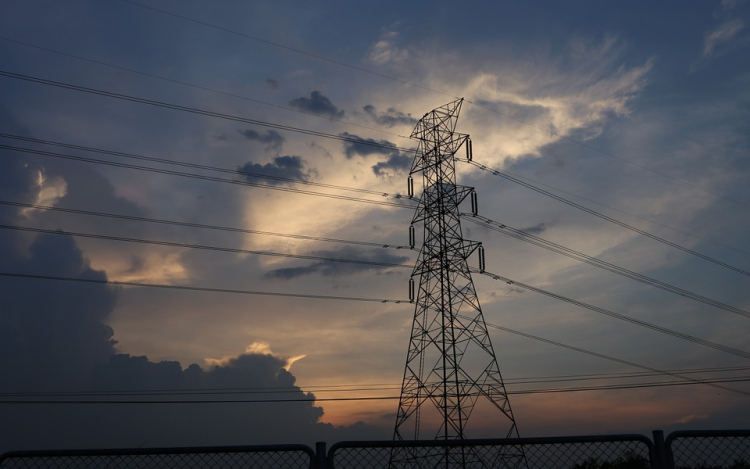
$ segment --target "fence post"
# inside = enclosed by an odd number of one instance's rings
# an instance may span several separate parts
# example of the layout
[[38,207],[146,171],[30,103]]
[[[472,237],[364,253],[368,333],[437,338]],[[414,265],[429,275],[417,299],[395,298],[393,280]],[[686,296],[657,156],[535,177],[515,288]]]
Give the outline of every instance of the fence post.
[[664,440],[664,435],[662,430],[654,430],[652,433],[653,437],[654,447],[655,452],[653,464],[655,464],[655,467],[659,469],[671,469],[671,465],[668,463],[667,458]]
[[316,442],[315,460],[312,465],[314,469],[327,469],[327,461],[326,446],[326,442]]

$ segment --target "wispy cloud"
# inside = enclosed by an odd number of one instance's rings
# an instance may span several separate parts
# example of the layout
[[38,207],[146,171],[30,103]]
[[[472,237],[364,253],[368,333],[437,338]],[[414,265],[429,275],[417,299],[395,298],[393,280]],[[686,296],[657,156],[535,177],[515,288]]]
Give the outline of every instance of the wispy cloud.
[[729,50],[736,41],[738,35],[745,27],[745,22],[737,17],[726,21],[707,33],[704,38],[703,48],[700,56],[691,64],[690,71],[691,73],[705,66],[714,58],[723,54]]
[[400,34],[396,31],[390,30],[386,30],[381,35],[378,41],[371,46],[367,59],[371,62],[377,65],[396,64],[402,63],[408,60],[411,55],[407,49],[399,47],[397,44]]

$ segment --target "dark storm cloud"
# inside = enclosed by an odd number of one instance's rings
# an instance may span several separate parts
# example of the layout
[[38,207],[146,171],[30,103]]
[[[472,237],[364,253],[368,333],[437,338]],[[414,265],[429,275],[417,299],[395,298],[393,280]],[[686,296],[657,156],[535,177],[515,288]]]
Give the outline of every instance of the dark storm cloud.
[[[288,182],[278,180],[277,178],[294,179],[308,181],[310,170],[306,171],[304,162],[300,156],[278,156],[273,159],[273,163],[268,163],[264,165],[249,162],[239,167],[238,170],[248,181],[256,181],[260,179],[272,185],[280,185]],[[257,175],[252,177],[250,174]]]
[[[360,272],[385,270],[392,267],[364,264],[347,263],[328,261],[319,261],[305,266],[278,269],[272,270],[265,274],[266,278],[287,280],[306,275],[315,274],[326,276],[337,276],[353,274]],[[355,259],[381,263],[398,264],[404,264],[409,262],[409,258],[405,256],[394,256],[383,249],[366,251],[350,248],[346,248],[336,251],[314,251],[311,255],[341,259]]]
[[521,229],[523,232],[534,235],[538,235],[548,230],[549,226],[548,224],[544,223],[538,223],[538,224],[528,227]]
[[280,151],[285,140],[280,134],[273,130],[270,130],[263,134],[251,129],[237,131],[249,140],[261,142],[266,144],[266,149],[269,150]]
[[337,108],[328,97],[324,96],[320,91],[313,91],[310,96],[310,98],[302,97],[297,98],[290,101],[289,105],[296,109],[307,112],[324,116],[331,118],[340,118],[344,116],[344,111]]
[[406,114],[392,107],[387,109],[385,112],[378,112],[374,105],[367,105],[362,108],[368,116],[374,121],[379,124],[389,128],[398,125],[407,125],[412,127],[416,125],[418,121],[417,119],[411,116],[411,114]]
[[354,141],[345,141],[345,154],[348,159],[358,156],[364,157],[372,155],[382,155],[386,157],[385,160],[379,162],[372,166],[373,173],[379,177],[385,177],[392,176],[397,173],[401,173],[408,172],[411,167],[413,156],[401,153],[394,143],[384,140],[367,139],[345,132],[339,135]]
[[348,159],[358,156],[381,155],[389,155],[399,151],[395,144],[386,140],[378,140],[360,137],[356,135],[345,132],[338,135],[354,141],[345,141],[345,154]]
[[[90,285],[7,277],[0,282],[0,367],[3,371],[0,388],[27,391],[79,388],[87,383],[90,370],[97,363],[105,361],[114,350],[113,330],[104,323],[115,306],[116,290],[106,285]],[[106,280],[106,274],[91,268],[72,238],[65,236],[39,235],[30,241],[25,233],[3,231],[0,235],[0,270],[11,273],[24,273]],[[0,196],[14,201],[33,202],[39,189],[38,183],[40,174],[46,174],[46,170],[26,158],[11,156],[0,159]],[[2,222],[21,225],[27,220],[17,208],[0,210]]]
[[409,171],[413,161],[412,157],[402,154],[393,154],[385,161],[379,162],[371,167],[376,176],[386,176],[395,173],[404,173]]

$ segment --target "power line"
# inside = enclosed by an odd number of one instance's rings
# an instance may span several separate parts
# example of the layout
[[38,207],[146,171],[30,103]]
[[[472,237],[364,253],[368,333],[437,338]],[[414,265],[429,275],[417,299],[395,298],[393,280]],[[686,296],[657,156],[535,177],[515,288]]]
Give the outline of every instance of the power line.
[[4,133],[0,132],[0,137],[11,139],[91,152],[121,157],[199,169],[263,179],[307,185],[331,189],[335,189],[381,196],[387,198],[402,199],[401,195],[367,189],[310,181],[301,179],[284,177],[251,172],[246,171],[239,169],[231,169],[187,162],[176,160],[153,157],[104,149],[28,137]]
[[[260,255],[330,262],[335,262],[370,265],[391,268],[413,268],[409,265],[361,260],[334,258],[321,256],[299,255],[266,251],[256,251],[243,249],[151,240],[84,233],[68,232],[60,230],[52,230],[0,224],[0,229],[4,229],[79,237],[175,247],[236,253]],[[493,273],[471,269],[473,271],[490,277],[496,280],[502,280],[512,285],[516,285],[534,292],[581,307],[627,322],[668,335],[744,358],[750,358],[750,353],[731,347],[720,344],[627,316],[528,285],[508,279]]]
[[471,222],[508,236],[543,248],[593,266],[616,274],[681,296],[695,301],[750,318],[750,312],[735,307],[727,304],[669,284],[590,256],[547,240],[478,215],[463,213],[461,215]]
[[410,303],[410,300],[385,299],[354,297],[289,293],[279,292],[257,291],[203,287],[133,282],[58,276],[29,274],[10,272],[0,272],[0,277],[7,277],[29,279],[58,281],[77,282],[93,284],[101,284],[119,286],[127,286],[142,287],[188,291],[195,291],[228,294],[235,294],[269,296],[290,297],[296,298],[353,301],[387,303]]
[[273,190],[334,199],[392,207],[413,209],[413,205],[386,201],[380,201],[333,194],[310,191],[277,185],[265,184],[191,173],[172,170],[104,160],[46,151],[0,144],[0,149],[70,160],[148,172],[230,184],[268,189]]
[[[121,286],[132,286],[206,292],[272,296],[353,301],[389,303],[411,303],[407,300],[395,300],[317,295],[283,293],[279,292],[262,292],[242,290],[170,285],[95,279],[40,275],[4,272],[0,272],[0,276],[29,279],[80,282],[94,284],[105,284]],[[654,372],[679,378],[695,384],[706,384],[732,392],[750,395],[750,393],[687,377],[674,373],[628,361],[543,338],[490,323],[486,323],[487,327],[493,328],[531,339],[604,359]],[[8,401],[0,401],[0,403],[15,403]]]
[[750,207],[750,206],[744,203],[715,192],[708,190],[684,180],[674,177],[640,164],[633,161],[616,155],[567,136],[555,132],[547,128],[543,128],[486,106],[467,100],[467,102],[478,107],[518,122],[524,125],[531,127],[559,138],[581,146],[599,153],[605,155],[650,172],[700,191],[736,204],[745,207]]
[[[269,386],[267,387],[218,388],[164,389],[139,390],[75,391],[15,392],[0,393],[0,397],[21,397],[28,398],[51,397],[77,397],[150,396],[219,395],[285,394],[301,392],[303,386]],[[545,377],[505,378],[504,382],[508,384],[542,384],[563,382],[639,378],[659,376],[663,373],[645,372],[632,372],[585,374]],[[319,385],[307,385],[303,387],[305,392],[345,393],[367,391],[388,391],[401,388],[399,384],[373,384]],[[743,371],[749,371],[750,367],[721,367],[681,370],[670,370],[671,373],[689,374]],[[737,375],[723,379],[738,378]]]
[[353,259],[335,258],[323,256],[303,255],[276,252],[272,251],[262,251],[193,244],[154,240],[85,233],[73,232],[61,230],[55,230],[0,224],[0,229],[4,229],[58,235],[95,239],[164,246],[233,253],[289,258],[327,262],[334,262],[354,264],[369,265],[390,268],[414,268],[410,265]]
[[183,222],[161,219],[143,217],[91,211],[53,206],[49,206],[17,202],[0,200],[0,205],[35,209],[41,210],[117,219],[177,226],[232,232],[270,236],[304,240],[328,242],[403,250],[414,250],[408,246],[393,244],[341,239],[294,234],[281,233],[222,226],[188,222]]
[[750,396],[750,392],[743,391],[725,387],[718,384],[707,383],[678,373],[667,371],[644,365],[631,361],[621,359],[604,354],[565,344],[560,342],[526,333],[490,323],[486,323],[487,327],[499,330],[530,339],[581,353],[598,358],[618,363],[652,372],[675,377],[690,383],[699,384],[706,384],[710,386],[732,392]]
[[[250,399],[197,399],[188,400],[184,399],[170,400],[89,400],[13,399],[0,400],[0,405],[69,405],[92,404],[127,405],[180,404],[238,404],[261,403],[326,402],[386,400],[398,400],[400,396],[360,396],[358,397],[317,398]],[[708,379],[697,382],[674,381],[668,382],[654,382],[577,387],[537,389],[527,389],[512,391],[507,391],[507,394],[519,395],[611,390],[617,390],[692,385],[699,384],[716,386],[728,390],[733,391],[715,383],[727,383],[746,382],[750,381],[750,376],[740,376],[742,377]]]
[[415,149],[402,148],[395,145],[379,143],[374,141],[358,138],[354,138],[343,135],[337,135],[280,124],[237,116],[154,100],[127,95],[81,86],[0,70],[0,76],[66,89],[102,96],[127,101],[191,113],[211,117],[281,130],[300,133],[307,135],[358,144],[412,153]]
[[457,160],[471,164],[494,175],[498,176],[568,205],[627,229],[654,240],[680,250],[684,252],[734,271],[750,277],[750,272],[738,268],[706,255],[702,254],[660,237],[613,218],[589,208],[542,189],[526,182],[495,169],[490,168],[480,163],[459,158]]
[[164,81],[215,93],[234,98],[298,113],[330,121],[342,123],[347,125],[383,133],[402,138],[408,138],[408,137],[381,129],[378,129],[342,120],[313,113],[290,107],[275,104],[256,99],[219,90],[212,88],[191,83],[129,68],[64,52],[46,47],[40,46],[9,38],[0,36],[1,40],[52,53],[67,57],[73,58],[91,63],[108,67]]
[[583,200],[596,205],[630,216],[649,223],[655,225],[674,231],[678,233],[728,249],[748,255],[750,255],[750,252],[746,251],[706,238],[694,234],[683,230],[678,229],[668,225],[622,210],[570,192],[551,185],[547,184],[535,179],[526,177],[506,171],[505,173],[517,178],[526,180],[534,183]]
[[390,80],[421,89],[458,99],[453,95],[403,80],[350,64],[332,59],[323,56],[273,42],[256,36],[253,36],[189,17],[146,5],[130,0],[119,0],[133,5],[143,8],[155,11],[190,22],[211,28],[242,37],[303,55],[320,60]]
[[[132,0],[119,0],[119,1],[154,11],[187,21],[259,42],[289,51],[372,75],[456,99],[460,98],[452,94],[397,78],[320,55],[277,43],[269,40],[247,34],[175,13],[136,2]],[[479,108],[515,121],[540,131],[626,163],[711,195],[745,207],[750,207],[749,205],[701,187],[684,180],[669,175],[633,161],[616,155],[578,140],[539,126],[479,103],[467,100],[466,102]]]
[[701,345],[730,354],[744,358],[750,358],[750,352],[746,352],[738,349],[713,342],[644,321],[579,301],[538,288],[519,282],[485,271],[480,271],[479,269],[471,268],[472,272],[481,274],[497,280],[501,280],[511,285],[516,285],[522,288],[568,303],[623,321],[631,323],[642,327],[687,341]]

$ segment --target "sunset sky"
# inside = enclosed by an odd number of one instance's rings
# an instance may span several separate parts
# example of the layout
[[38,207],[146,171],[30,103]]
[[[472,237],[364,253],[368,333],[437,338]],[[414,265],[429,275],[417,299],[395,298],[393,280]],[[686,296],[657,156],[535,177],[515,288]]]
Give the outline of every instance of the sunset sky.
[[[521,436],[649,432],[655,429],[748,428],[750,399],[750,1],[620,2],[320,2],[156,0],[3,1],[0,32],[0,420],[0,452],[19,449],[292,443],[391,438],[398,400],[336,400],[340,398],[398,397],[414,310],[406,288],[417,254],[408,248],[408,229],[417,203],[404,197],[416,141],[408,138],[418,119],[436,107],[465,98],[456,131],[472,135],[474,161],[539,188],[546,194],[466,163],[458,163],[459,183],[477,188],[480,216],[609,263],[662,286],[662,290],[524,242],[464,219],[464,237],[484,243],[489,273],[598,308],[600,313],[485,275],[474,279]],[[101,400],[175,400],[200,387],[219,393],[187,396],[192,400],[298,400],[284,403],[98,404]],[[107,284],[103,281],[275,293],[263,295]],[[476,416],[477,435],[493,436],[493,423]],[[666,371],[722,386],[715,387],[657,373]],[[368,262],[330,262],[330,258]]]

